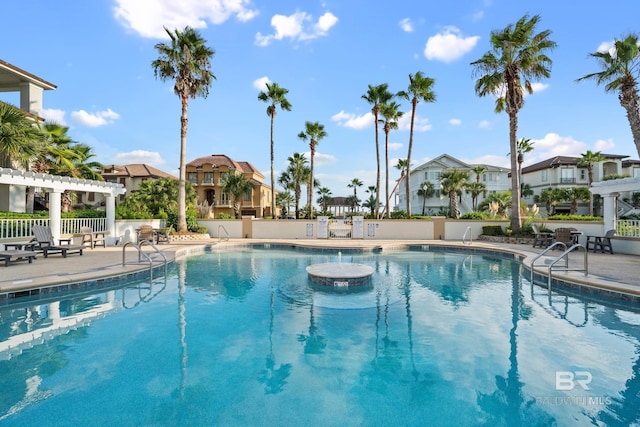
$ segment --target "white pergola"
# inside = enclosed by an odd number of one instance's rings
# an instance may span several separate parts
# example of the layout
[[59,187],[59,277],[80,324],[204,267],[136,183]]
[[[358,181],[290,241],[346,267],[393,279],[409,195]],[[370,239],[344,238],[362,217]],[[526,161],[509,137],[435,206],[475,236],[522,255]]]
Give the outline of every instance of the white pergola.
[[636,191],[640,189],[640,177],[632,177],[613,180],[601,181],[592,183],[590,189],[593,194],[600,194],[603,198],[603,212],[604,230],[616,229],[617,215],[617,210],[618,206],[617,202],[620,192]]
[[124,194],[126,190],[122,184],[108,182],[74,178],[54,175],[37,173],[6,168],[0,168],[0,184],[19,186],[41,187],[49,193],[49,211],[50,227],[55,240],[59,239],[61,234],[61,195],[65,190],[102,193],[106,195],[106,214],[107,230],[111,236],[115,236],[115,204],[116,196]]

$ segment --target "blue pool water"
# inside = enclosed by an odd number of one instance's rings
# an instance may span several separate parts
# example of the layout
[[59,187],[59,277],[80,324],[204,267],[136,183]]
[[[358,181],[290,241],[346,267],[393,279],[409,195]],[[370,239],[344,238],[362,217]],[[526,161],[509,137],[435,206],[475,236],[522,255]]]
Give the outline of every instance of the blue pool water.
[[177,425],[256,426],[548,426],[593,425],[626,426],[640,424],[640,309],[614,301],[602,302],[531,287],[520,263],[493,255],[411,251],[341,254],[341,261],[371,265],[375,270],[371,285],[353,292],[314,287],[307,279],[305,268],[311,264],[337,261],[336,253],[318,253],[278,249],[248,249],[189,257],[178,262],[166,276],[84,295],[58,295],[57,299],[19,300],[0,310],[0,426],[173,426]]

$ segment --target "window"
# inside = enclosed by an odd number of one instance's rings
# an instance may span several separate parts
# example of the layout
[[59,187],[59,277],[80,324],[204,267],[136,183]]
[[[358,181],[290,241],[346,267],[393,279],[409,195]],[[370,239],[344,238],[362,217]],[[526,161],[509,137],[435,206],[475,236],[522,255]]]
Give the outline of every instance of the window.
[[227,173],[225,172],[221,172],[220,174],[219,183],[221,184],[225,179]]
[[189,172],[188,175],[188,181],[192,183],[193,184],[197,184],[197,172]]
[[543,182],[547,182],[548,180],[548,171],[546,170],[542,170],[541,173],[541,181]]
[[435,190],[435,192],[434,197],[439,198],[441,195],[441,191],[442,190],[439,189]]
[[94,192],[90,192],[88,195],[88,200],[92,202],[95,201],[95,194]]
[[205,172],[204,175],[203,183],[210,184],[214,183],[213,182],[213,173],[211,172]]
[[437,171],[429,171],[428,173],[429,178],[427,178],[431,181],[440,181],[441,175],[441,171],[439,170],[435,170]]
[[229,195],[226,193],[222,193],[221,196],[221,202],[226,204],[227,203],[229,202]]
[[583,181],[587,179],[587,170],[585,169],[581,169],[579,170],[580,174],[580,180],[584,180]]
[[244,201],[251,201],[252,199],[252,190],[250,189],[244,192]]
[[561,171],[561,184],[571,184],[575,183],[574,170],[573,168],[562,168]]
[[633,177],[640,177],[640,167],[636,167],[634,168],[633,169]]

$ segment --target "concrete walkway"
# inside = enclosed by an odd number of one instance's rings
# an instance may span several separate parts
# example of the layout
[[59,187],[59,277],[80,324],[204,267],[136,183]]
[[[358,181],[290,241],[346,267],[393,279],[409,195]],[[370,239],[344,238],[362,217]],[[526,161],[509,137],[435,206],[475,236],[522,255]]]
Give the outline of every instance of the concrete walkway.
[[[26,291],[54,285],[68,284],[116,276],[148,269],[148,262],[137,264],[137,251],[131,246],[127,247],[124,267],[122,246],[114,246],[106,248],[84,249],[84,256],[70,255],[64,259],[60,254],[51,255],[46,259],[40,253],[32,264],[21,261],[6,267],[0,264],[0,295]],[[532,259],[541,251],[528,245],[500,244],[476,241],[469,245],[463,245],[458,241],[343,240],[342,241],[314,239],[307,240],[241,239],[219,242],[216,238],[209,241],[200,241],[191,243],[165,244],[159,246],[169,261],[193,253],[203,252],[206,248],[214,250],[237,245],[246,245],[258,243],[286,244],[313,247],[376,248],[392,248],[405,245],[432,245],[471,248],[483,248],[506,252],[515,252],[525,257],[524,264],[530,266]],[[588,253],[589,274],[585,277],[583,272],[554,272],[554,276],[571,282],[610,290],[640,297],[640,256],[613,254],[600,254]],[[536,262],[536,270],[546,275],[549,261],[561,253],[553,250],[550,257],[543,257]],[[570,267],[583,267],[584,252],[570,254]]]

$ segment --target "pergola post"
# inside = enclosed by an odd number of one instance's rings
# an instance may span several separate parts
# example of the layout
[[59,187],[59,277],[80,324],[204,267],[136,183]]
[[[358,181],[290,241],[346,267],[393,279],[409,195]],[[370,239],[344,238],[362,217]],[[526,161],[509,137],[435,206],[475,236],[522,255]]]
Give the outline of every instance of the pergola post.
[[57,189],[53,189],[49,191],[49,215],[50,223],[49,225],[55,242],[59,242],[61,235],[61,195],[64,190]]
[[116,198],[114,194],[110,194],[106,196],[106,227],[109,234],[105,237],[107,237],[107,245],[114,245],[117,239],[116,235],[115,222],[115,202]]
[[606,193],[602,194],[603,202],[603,212],[604,232],[608,231],[606,230],[616,229],[617,223],[618,193]]

